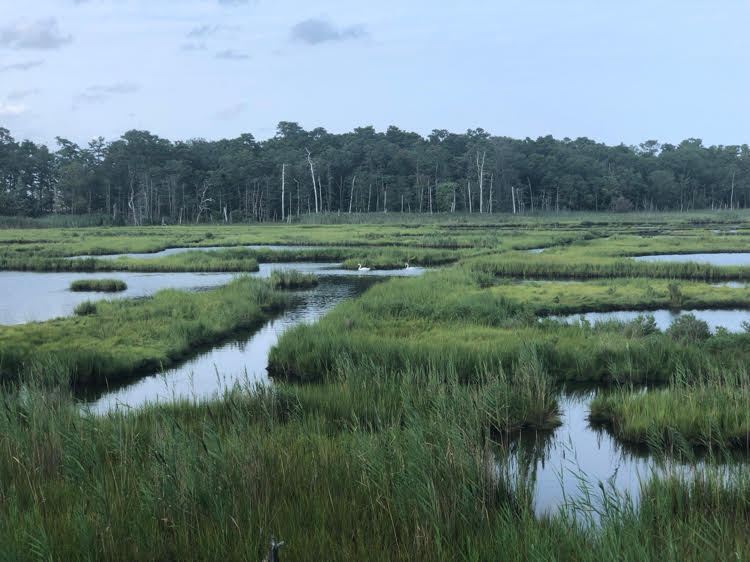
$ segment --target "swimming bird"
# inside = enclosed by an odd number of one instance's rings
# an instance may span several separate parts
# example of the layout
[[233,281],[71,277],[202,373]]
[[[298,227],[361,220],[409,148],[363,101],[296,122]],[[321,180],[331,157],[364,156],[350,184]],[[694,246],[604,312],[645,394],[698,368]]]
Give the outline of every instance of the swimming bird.
[[363,267],[361,263],[359,264],[358,265],[358,271],[362,272],[366,272],[370,271],[370,268],[368,267]]
[[409,266],[408,262],[406,262],[405,265],[405,269],[414,269],[413,267]]

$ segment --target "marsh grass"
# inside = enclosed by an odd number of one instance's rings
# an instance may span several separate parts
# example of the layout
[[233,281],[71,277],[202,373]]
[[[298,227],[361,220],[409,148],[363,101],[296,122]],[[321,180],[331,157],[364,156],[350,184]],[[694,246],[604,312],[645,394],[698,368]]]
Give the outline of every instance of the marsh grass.
[[115,279],[82,279],[73,281],[70,286],[70,290],[76,292],[117,292],[127,290],[127,285],[124,281]]
[[656,444],[660,448],[684,442],[690,445],[706,449],[750,449],[750,377],[746,369],[729,370],[707,369],[701,377],[690,376],[681,368],[677,368],[667,387],[652,389],[644,393],[635,393],[626,388],[615,391],[599,393],[591,403],[591,420],[609,424],[617,438],[633,443]]
[[[90,316],[0,329],[0,559],[261,559],[270,534],[285,542],[282,557],[294,560],[646,560],[741,559],[749,553],[750,479],[744,466],[716,468],[709,459],[702,472],[656,474],[644,481],[639,501],[581,479],[592,490],[557,513],[538,518],[533,511],[533,470],[517,478],[501,469],[507,459],[501,443],[522,429],[545,430],[558,424],[555,381],[562,379],[629,382],[671,379],[668,386],[635,396],[627,387],[595,398],[591,416],[611,414],[613,430],[659,449],[697,445],[738,448],[748,420],[747,333],[692,338],[693,328],[662,334],[645,317],[629,323],[611,322],[573,326],[536,318],[543,310],[576,312],[591,306],[674,300],[665,281],[645,278],[713,280],[745,275],[745,269],[637,262],[621,257],[668,246],[675,240],[642,239],[632,234],[682,229],[693,233],[723,224],[747,223],[747,212],[690,214],[509,216],[420,218],[388,215],[375,224],[161,227],[109,229],[0,231],[1,266],[60,263],[94,270],[103,260],[54,260],[67,255],[146,251],[189,245],[226,246],[261,243],[320,245],[307,253],[311,261],[324,255],[322,246],[342,244],[349,260],[364,254],[361,246],[398,266],[421,248],[425,259],[461,259],[453,269],[378,284],[356,300],[344,302],[316,324],[290,329],[271,353],[271,368],[279,377],[273,386],[229,388],[217,401],[183,401],[97,416],[86,412],[72,399],[69,381],[85,384],[155,368],[188,354],[194,345],[258,326],[285,301],[268,283],[244,278],[205,294],[164,291],[145,301],[93,302]],[[185,256],[156,267],[245,267],[262,254],[222,249],[223,254]],[[558,277],[643,277],[581,287],[520,287],[504,282],[505,275]],[[681,281],[681,303],[741,301],[747,294]],[[680,248],[721,248],[730,237],[712,237],[704,232]],[[355,223],[372,217],[310,216],[304,220]],[[513,249],[554,247],[541,254],[521,254]]]
[[[667,380],[677,365],[698,376],[710,368],[739,366],[749,359],[746,334],[718,334],[698,341],[678,336],[678,327],[667,333],[659,332],[645,317],[632,322],[605,322],[571,325],[549,319],[539,321],[535,313],[555,307],[598,306],[614,306],[620,301],[632,307],[632,294],[647,294],[624,284],[612,293],[607,286],[597,286],[593,292],[580,285],[558,288],[545,284],[540,292],[534,288],[515,285],[484,288],[481,277],[465,269],[429,272],[418,278],[394,279],[373,287],[356,300],[342,303],[315,324],[297,326],[283,335],[269,355],[269,372],[276,377],[307,382],[325,380],[333,371],[336,357],[347,357],[356,364],[374,362],[394,370],[416,365],[430,365],[457,372],[462,381],[473,381],[487,365],[510,372],[528,347],[533,344],[537,359],[552,377],[559,380],[630,383]],[[733,295],[717,287],[717,295]],[[563,297],[555,304],[554,298],[559,290]]]
[[[228,390],[219,401],[148,406],[130,414],[115,411],[100,418],[80,411],[67,391],[31,379],[21,386],[6,386],[0,400],[0,553],[9,560],[36,557],[59,559],[262,559],[270,533],[285,542],[285,557],[296,560],[484,560],[488,559],[539,560],[665,559],[724,558],[749,548],[745,529],[750,488],[746,474],[708,470],[694,477],[679,476],[644,481],[640,503],[605,490],[600,502],[595,491],[572,508],[539,519],[534,515],[528,480],[509,477],[497,468],[499,450],[492,441],[493,431],[505,430],[537,415],[537,390],[498,376],[469,386],[432,369],[392,372],[373,365],[356,369],[345,361],[338,365],[335,378],[324,385],[290,385]],[[526,376],[536,377],[538,366],[531,349],[523,359]],[[546,411],[555,415],[552,395]]]
[[277,289],[300,289],[311,288],[317,286],[319,282],[318,278],[315,274],[309,273],[302,273],[296,270],[273,270],[269,277],[269,282],[271,286]]
[[200,293],[166,290],[157,292],[152,298],[136,300],[119,299],[79,305],[75,313],[83,315],[43,322],[4,327],[0,331],[0,380],[23,379],[32,364],[53,358],[65,366],[65,383],[82,384],[102,384],[108,380],[152,372],[170,365],[189,355],[192,349],[227,338],[243,330],[253,329],[283,308],[287,301],[285,296],[271,288],[266,281],[247,277],[237,277],[225,286]]

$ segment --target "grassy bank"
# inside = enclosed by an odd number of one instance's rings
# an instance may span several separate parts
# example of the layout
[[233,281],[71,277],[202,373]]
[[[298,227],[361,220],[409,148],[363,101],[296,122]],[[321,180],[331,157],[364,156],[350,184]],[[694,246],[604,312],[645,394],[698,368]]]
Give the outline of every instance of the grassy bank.
[[123,280],[109,279],[83,279],[73,281],[70,286],[70,290],[76,292],[117,292],[127,290],[127,285]]
[[644,393],[634,393],[626,389],[610,392],[601,393],[591,402],[591,419],[596,422],[607,423],[618,438],[628,442],[680,448],[684,444],[714,449],[729,448],[747,450],[750,443],[750,376],[746,370],[733,371],[709,371],[700,379],[685,376],[678,371],[667,388],[657,388]]
[[282,308],[286,300],[283,294],[272,289],[267,282],[246,277],[239,277],[223,287],[200,293],[190,293],[173,290],[158,291],[151,299],[100,301],[87,307],[86,314],[39,323],[0,327],[0,380],[4,381],[27,377],[30,371],[65,373],[66,381],[75,384],[103,383],[107,380],[151,372],[173,364],[190,353],[193,348],[220,340],[238,332],[258,326],[272,314]]
[[[696,376],[711,368],[722,366],[735,367],[750,359],[747,334],[718,334],[697,340],[681,337],[679,331],[661,333],[643,319],[625,323],[613,322],[597,324],[570,325],[550,320],[539,322],[536,315],[543,312],[580,309],[583,303],[575,301],[586,295],[599,305],[612,308],[632,302],[631,294],[640,294],[642,288],[624,283],[613,291],[605,285],[590,287],[568,285],[543,287],[543,296],[535,286],[516,285],[484,287],[485,277],[464,270],[430,272],[418,278],[394,279],[374,287],[357,300],[343,303],[315,324],[299,326],[284,334],[269,356],[269,369],[275,376],[306,381],[324,380],[330,375],[337,357],[348,357],[356,364],[371,362],[396,370],[412,365],[430,365],[438,369],[455,370],[463,380],[470,381],[485,369],[512,370],[526,353],[533,354],[541,367],[557,379],[598,382],[624,382],[667,381],[676,368],[681,367]],[[714,304],[733,302],[732,289],[717,286]]]
[[0,270],[55,272],[101,272],[122,271],[145,272],[251,272],[258,271],[259,266],[252,251],[241,249],[206,251],[193,250],[175,254],[153,258],[134,258],[122,257],[114,259],[78,258],[74,259],[0,256]]

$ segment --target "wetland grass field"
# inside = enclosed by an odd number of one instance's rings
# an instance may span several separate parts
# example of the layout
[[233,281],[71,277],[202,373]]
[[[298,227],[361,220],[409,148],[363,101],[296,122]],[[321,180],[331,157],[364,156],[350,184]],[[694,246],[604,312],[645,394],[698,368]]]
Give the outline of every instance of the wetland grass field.
[[[79,272],[236,272],[225,286],[187,290],[166,289],[132,300],[91,293],[70,316],[0,327],[0,559],[216,559],[261,560],[272,536],[283,541],[282,560],[740,560],[750,558],[750,271],[749,265],[634,260],[639,256],[742,253],[750,251],[750,212],[709,213],[452,216],[316,217],[322,224],[223,225],[53,228],[27,221],[22,228],[0,228],[0,279],[20,271],[51,277]],[[268,378],[241,381],[212,394],[92,411],[81,397],[87,390],[105,394],[239,337],[248,338],[331,285],[334,274],[349,288],[319,316],[303,318],[279,332],[266,356],[243,358],[243,345],[236,346],[237,360],[267,364]],[[684,313],[662,330],[648,312],[663,311],[747,311],[745,329],[729,331]],[[563,406],[576,389],[584,389],[586,442],[562,442],[573,421]],[[561,448],[578,461],[560,468],[561,502],[551,502],[539,478]],[[636,312],[626,320],[566,322],[561,316],[595,312]],[[607,439],[613,452],[601,472],[585,471],[583,457],[602,455],[598,442]],[[192,249],[153,257],[110,257],[121,254],[147,254],[180,248]],[[621,475],[635,466],[646,467],[624,486]],[[262,278],[254,273],[271,263],[279,269]],[[221,377],[221,363],[197,376]],[[287,264],[333,264],[302,271]]]

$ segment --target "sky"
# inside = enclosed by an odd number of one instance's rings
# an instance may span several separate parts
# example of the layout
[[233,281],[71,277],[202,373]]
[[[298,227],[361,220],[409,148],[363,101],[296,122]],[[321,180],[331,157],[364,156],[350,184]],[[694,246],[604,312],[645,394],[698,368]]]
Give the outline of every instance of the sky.
[[410,0],[347,1],[239,0],[0,0],[0,124],[16,138],[54,145],[56,135],[84,144],[99,135],[113,141],[129,129],[143,129],[171,140],[233,138],[248,132],[260,140],[274,136],[279,121],[295,121],[308,130],[321,126],[335,134],[370,125],[381,131],[392,125],[427,136],[434,128],[460,132],[480,127],[495,135],[520,138],[552,135],[557,138],[585,136],[609,144],[636,145],[648,139],[677,143],[686,138],[702,138],[705,145],[750,143],[750,0],[511,0],[450,2]]

